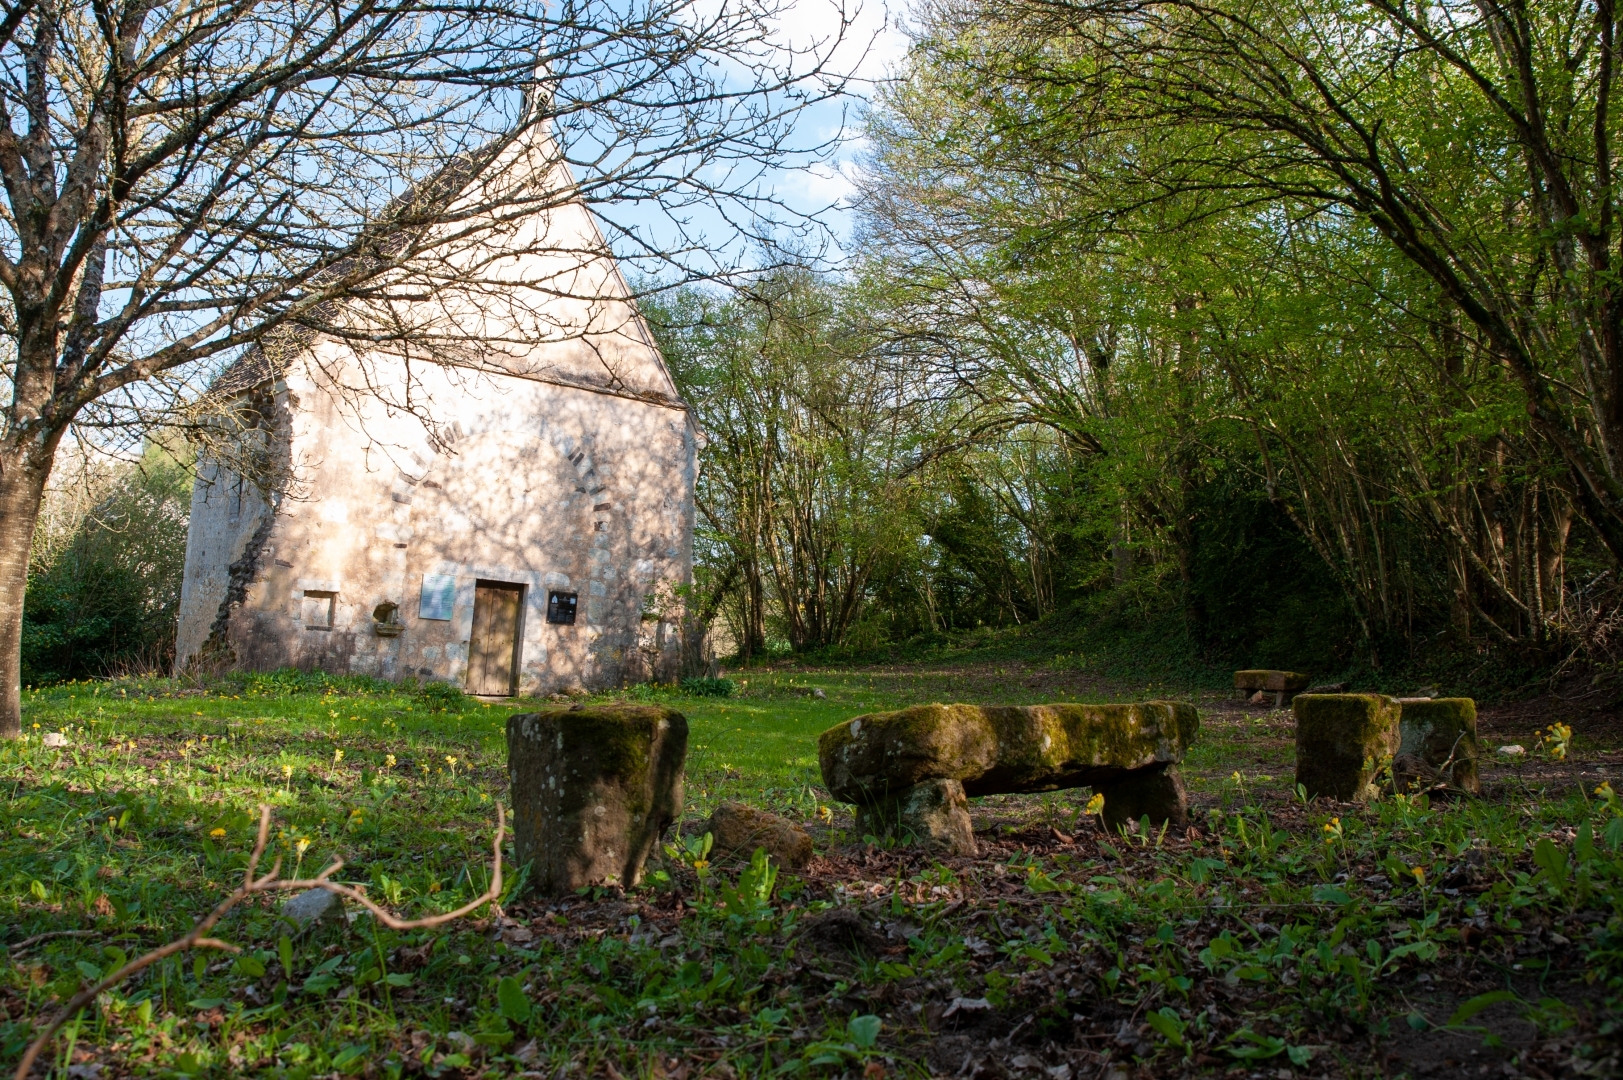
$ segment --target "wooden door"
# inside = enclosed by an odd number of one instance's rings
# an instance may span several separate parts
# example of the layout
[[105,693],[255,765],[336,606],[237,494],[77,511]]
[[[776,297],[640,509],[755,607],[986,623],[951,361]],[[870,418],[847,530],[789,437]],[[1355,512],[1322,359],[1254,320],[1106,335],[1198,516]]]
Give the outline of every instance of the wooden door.
[[514,693],[523,591],[522,585],[480,581],[476,585],[472,635],[470,640],[467,688],[471,694],[509,696]]

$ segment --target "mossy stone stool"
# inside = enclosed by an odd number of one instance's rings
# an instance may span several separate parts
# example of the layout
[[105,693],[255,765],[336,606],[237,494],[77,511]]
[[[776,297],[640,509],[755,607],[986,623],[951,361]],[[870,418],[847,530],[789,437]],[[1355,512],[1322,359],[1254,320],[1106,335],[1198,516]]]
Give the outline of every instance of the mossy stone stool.
[[1235,672],[1234,681],[1235,689],[1242,700],[1247,699],[1259,691],[1274,693],[1274,708],[1281,708],[1309,686],[1310,676],[1290,671],[1263,669],[1248,669]]
[[1392,766],[1394,785],[1399,792],[1410,792],[1443,783],[1459,791],[1477,794],[1481,791],[1478,770],[1480,750],[1476,732],[1476,713],[1474,700],[1467,698],[1416,699],[1400,699],[1399,744]]
[[1382,760],[1394,753],[1398,745],[1398,728],[1401,706],[1392,698],[1374,694],[1305,694],[1295,697],[1293,708],[1296,724],[1296,781],[1310,798],[1324,797],[1342,801],[1363,802],[1377,793],[1373,781]]
[[664,831],[681,812],[688,726],[682,714],[656,706],[623,705],[575,706],[510,716],[507,729],[516,864],[531,864],[530,886],[542,895],[565,896],[584,886],[613,885],[629,888],[639,883],[645,861]]
[[933,704],[857,717],[823,732],[818,745],[823,781],[835,798],[857,805],[859,825],[870,831],[970,855],[975,850],[966,799],[984,795],[1040,792],[1087,786],[1105,795],[1105,824],[1115,827],[1147,815],[1156,823],[1187,821],[1187,800],[1176,768],[1199,730],[1199,716],[1193,706],[1169,701],[1114,705],[1061,704],[1014,707]]

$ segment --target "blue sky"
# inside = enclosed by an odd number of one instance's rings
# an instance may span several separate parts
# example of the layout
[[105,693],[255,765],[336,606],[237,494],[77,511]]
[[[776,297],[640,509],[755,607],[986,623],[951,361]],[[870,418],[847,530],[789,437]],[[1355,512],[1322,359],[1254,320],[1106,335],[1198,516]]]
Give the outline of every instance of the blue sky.
[[[796,119],[794,143],[803,148],[831,146],[827,153],[802,155],[799,161],[767,170],[754,181],[760,192],[782,201],[793,215],[815,220],[822,228],[817,239],[830,245],[825,255],[830,265],[837,264],[855,223],[849,204],[865,147],[860,135],[861,109],[881,81],[898,67],[906,54],[907,38],[896,26],[906,0],[843,0],[852,22],[834,49],[828,68],[850,78],[848,95],[805,108]],[[841,0],[790,0],[778,31],[785,46],[802,49],[834,40],[842,20]],[[700,231],[711,245],[717,268],[751,262],[747,244],[720,213],[685,210],[690,229]],[[598,215],[635,228],[666,250],[677,248],[675,227],[657,208],[599,204]],[[615,241],[613,228],[604,230],[634,275],[651,274],[668,281],[677,274],[673,268],[635,260],[632,245]]]

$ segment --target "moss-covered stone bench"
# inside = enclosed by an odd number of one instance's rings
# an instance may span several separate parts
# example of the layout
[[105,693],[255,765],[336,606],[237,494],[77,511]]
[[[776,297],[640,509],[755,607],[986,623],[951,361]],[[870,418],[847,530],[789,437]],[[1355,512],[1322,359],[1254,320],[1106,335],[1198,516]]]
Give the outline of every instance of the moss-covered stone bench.
[[1235,691],[1242,700],[1250,698],[1260,692],[1274,694],[1274,708],[1281,708],[1309,686],[1310,676],[1290,671],[1263,669],[1248,669],[1235,672],[1234,680]]
[[857,717],[827,730],[820,736],[819,757],[824,784],[836,799],[856,805],[859,831],[930,844],[960,854],[973,854],[975,847],[966,798],[983,795],[1045,792],[1064,788],[1090,787],[1104,796],[1104,821],[1113,828],[1148,815],[1153,822],[1185,822],[1188,802],[1176,767],[1199,730],[1198,712],[1190,704],[1167,702],[1116,705],[1052,705],[993,707],[933,704]]
[[1469,698],[1396,700],[1379,694],[1303,694],[1292,703],[1296,722],[1296,780],[1308,797],[1363,802],[1378,794],[1376,780],[1383,762],[1391,758],[1393,788],[1406,793],[1442,785],[1474,794],[1480,790],[1477,767],[1479,755],[1474,702]]

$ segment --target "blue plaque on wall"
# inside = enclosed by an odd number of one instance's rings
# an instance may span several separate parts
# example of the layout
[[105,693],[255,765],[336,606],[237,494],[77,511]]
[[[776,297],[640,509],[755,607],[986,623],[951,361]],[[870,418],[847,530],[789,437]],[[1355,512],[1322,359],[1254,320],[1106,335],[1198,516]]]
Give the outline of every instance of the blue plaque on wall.
[[452,616],[456,584],[454,576],[424,574],[422,580],[419,618],[427,620],[450,620]]

